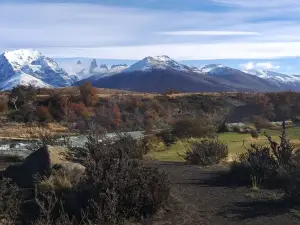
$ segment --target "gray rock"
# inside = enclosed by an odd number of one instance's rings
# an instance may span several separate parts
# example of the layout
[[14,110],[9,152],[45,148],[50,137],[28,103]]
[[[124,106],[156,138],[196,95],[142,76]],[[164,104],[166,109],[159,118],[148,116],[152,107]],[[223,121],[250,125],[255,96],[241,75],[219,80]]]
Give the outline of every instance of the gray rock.
[[9,166],[4,172],[3,175],[4,177],[12,179],[12,181],[21,187],[32,187],[37,177],[40,176],[40,177],[49,176],[51,171],[51,165],[50,154],[49,154],[47,146],[44,146],[39,149],[28,156],[22,163],[14,165]]

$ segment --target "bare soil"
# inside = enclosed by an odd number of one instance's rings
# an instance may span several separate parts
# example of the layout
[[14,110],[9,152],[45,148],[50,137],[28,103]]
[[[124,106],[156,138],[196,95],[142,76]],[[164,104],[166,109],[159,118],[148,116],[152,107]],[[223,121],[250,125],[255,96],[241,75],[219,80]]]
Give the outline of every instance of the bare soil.
[[[231,186],[220,176],[227,170],[226,166],[218,166],[206,168],[202,168],[195,166],[190,166],[183,163],[163,162],[159,162],[147,161],[146,163],[156,166],[161,170],[166,172],[169,176],[171,184],[171,195],[168,205],[166,206],[151,219],[149,219],[142,225],[242,225],[293,225],[300,224],[300,208],[283,198],[283,193],[277,190],[268,190],[262,189],[255,191],[248,187],[237,187]],[[11,163],[6,163],[0,162],[0,170],[3,169]]]
[[258,225],[262,224],[267,225],[289,225],[300,224],[300,219],[294,213],[299,211],[295,208],[297,207],[288,201],[284,200],[283,195],[280,191],[263,189],[255,191],[248,187],[234,187],[227,184],[220,176],[227,169],[221,166],[206,168],[202,168],[195,166],[189,166],[182,163],[167,163],[157,162],[154,164],[164,171],[168,173],[171,183],[171,200],[169,205],[165,210],[163,216],[157,216],[148,224],[157,224],[161,225],[166,224],[191,225],[195,224],[208,225],[238,225],[242,224],[249,225]]

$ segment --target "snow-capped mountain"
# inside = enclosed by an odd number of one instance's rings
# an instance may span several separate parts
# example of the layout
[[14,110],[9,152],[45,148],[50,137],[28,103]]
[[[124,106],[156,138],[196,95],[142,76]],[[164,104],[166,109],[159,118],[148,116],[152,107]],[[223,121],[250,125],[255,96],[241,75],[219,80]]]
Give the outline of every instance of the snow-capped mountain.
[[44,82],[43,81],[32,76],[27,74],[17,74],[12,77],[4,82],[0,83],[0,90],[9,90],[16,86],[21,85],[27,86],[31,85],[35,87],[44,88],[50,88],[54,87]]
[[300,76],[285,74],[267,70],[256,70],[252,69],[250,70],[246,70],[245,72],[259,77],[269,81],[269,82],[273,83],[278,86],[280,86],[284,89],[290,88],[289,89],[300,91]]
[[105,64],[98,65],[97,61],[98,60],[94,59],[92,61],[83,63],[79,60],[76,65],[69,65],[66,69],[70,75],[71,74],[72,74],[79,78],[79,80],[87,80],[91,79],[92,80],[99,79],[103,77],[110,76],[119,73],[128,68],[129,67],[125,64],[113,65],[110,67]]
[[209,65],[202,68],[192,67],[182,64],[166,56],[157,56],[155,57],[148,57],[141,60],[126,69],[122,72],[112,76],[102,77],[98,79],[91,80],[95,86],[105,88],[112,88],[146,92],[163,92],[169,89],[173,89],[186,92],[197,92],[206,91],[204,92],[215,91],[274,91],[278,90],[278,87],[263,79],[223,65]]
[[207,65],[201,68],[201,71],[205,73],[222,73],[224,69],[227,66],[220,64],[210,64],[208,65]]
[[200,72],[202,71],[195,67],[190,67],[186,65],[182,64],[179,63],[167,56],[163,55],[164,56],[148,57],[144,58],[144,59],[139,61],[131,66],[125,70],[123,71],[126,72],[146,71],[159,70],[170,69],[183,72],[189,72],[202,73]]
[[71,76],[64,71],[54,60],[43,55],[39,52],[35,50],[31,49],[20,49],[12,51],[3,53],[0,57],[0,88],[3,90],[11,89],[13,87],[20,84],[30,84],[34,85],[38,87],[61,87],[68,86],[72,84],[78,80],[75,76]]

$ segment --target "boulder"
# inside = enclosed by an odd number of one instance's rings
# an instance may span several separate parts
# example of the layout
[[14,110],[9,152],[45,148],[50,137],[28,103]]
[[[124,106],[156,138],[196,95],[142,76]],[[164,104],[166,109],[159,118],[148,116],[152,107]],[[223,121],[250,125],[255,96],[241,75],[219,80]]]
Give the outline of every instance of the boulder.
[[60,168],[75,169],[79,171],[83,174],[85,171],[85,167],[80,164],[71,162],[66,159],[65,153],[67,152],[67,148],[62,147],[58,146],[44,146],[39,149],[31,154],[21,163],[10,166],[3,172],[3,177],[9,178],[20,187],[26,188],[27,187],[33,187],[37,177],[49,177],[51,173],[52,167],[55,169]]
[[14,183],[21,187],[32,187],[36,178],[36,176],[41,176],[41,177],[49,175],[51,171],[51,167],[50,154],[49,154],[47,146],[44,146],[39,149],[31,154],[21,163],[9,166],[5,171],[4,170],[3,176],[7,178],[11,178]]

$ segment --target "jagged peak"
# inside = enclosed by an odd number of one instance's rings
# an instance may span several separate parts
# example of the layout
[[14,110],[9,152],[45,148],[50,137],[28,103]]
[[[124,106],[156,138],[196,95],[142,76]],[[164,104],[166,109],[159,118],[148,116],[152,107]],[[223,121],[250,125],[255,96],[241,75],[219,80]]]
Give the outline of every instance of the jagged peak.
[[111,65],[111,69],[113,69],[119,67],[128,67],[128,65],[126,64],[118,64],[114,65]]
[[102,64],[101,63],[100,68],[107,69],[108,69],[108,66],[106,64]]
[[11,63],[16,64],[20,66],[30,63],[35,60],[41,57],[41,53],[38,51],[34,49],[16,49],[18,50],[8,51],[3,54],[6,59]]

